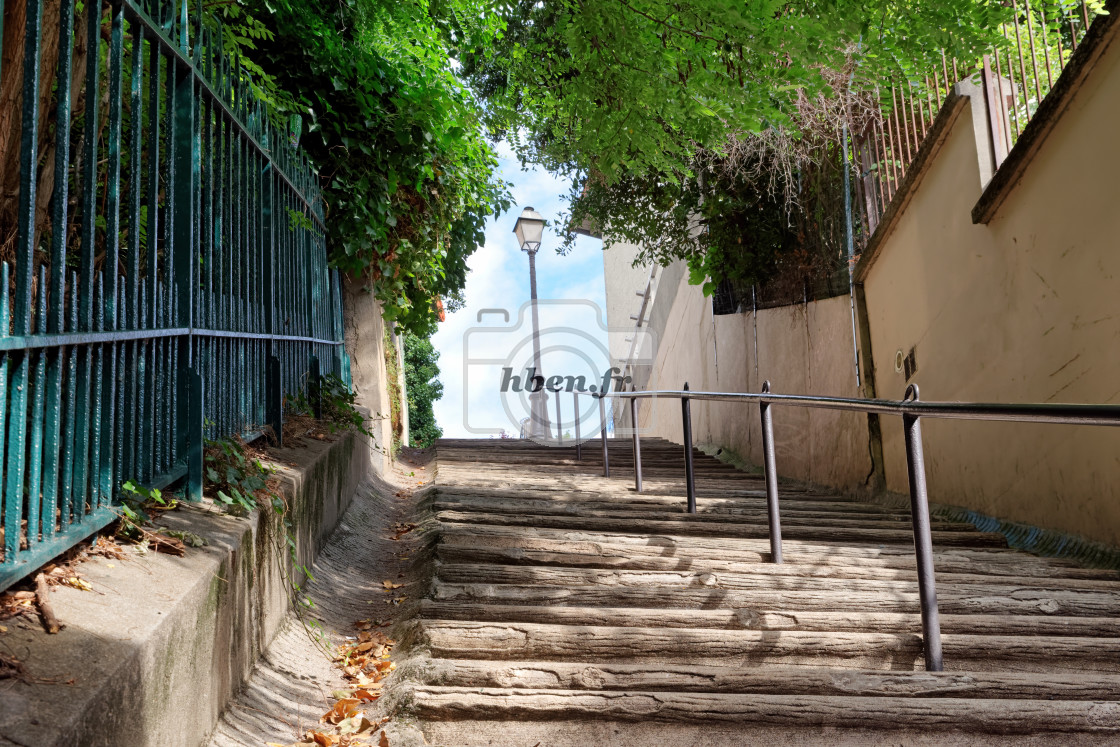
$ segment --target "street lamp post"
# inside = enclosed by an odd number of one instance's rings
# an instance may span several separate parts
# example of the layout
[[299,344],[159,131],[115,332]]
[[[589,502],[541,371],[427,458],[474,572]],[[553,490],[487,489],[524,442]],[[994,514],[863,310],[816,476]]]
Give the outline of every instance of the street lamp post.
[[533,375],[543,384],[540,388],[530,392],[530,438],[546,439],[551,437],[549,419],[547,409],[547,394],[543,385],[544,377],[541,366],[535,261],[535,256],[541,244],[545,222],[544,218],[531,207],[526,207],[516,221],[514,231],[521,249],[527,253],[529,258],[529,266],[533,333]]

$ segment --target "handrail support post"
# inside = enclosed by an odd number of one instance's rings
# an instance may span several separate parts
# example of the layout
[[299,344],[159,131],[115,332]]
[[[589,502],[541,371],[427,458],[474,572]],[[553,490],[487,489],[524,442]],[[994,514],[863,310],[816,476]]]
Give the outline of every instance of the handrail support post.
[[[939,615],[936,593],[928,499],[920,418],[916,415],[907,414],[903,417],[911,506],[911,513],[914,535],[926,666],[927,671],[943,671],[943,665]],[[911,385],[907,390],[905,400],[918,402],[918,390],[916,385]]]
[[601,438],[603,462],[603,473],[604,477],[610,477],[609,458],[607,436],[607,424],[604,399],[601,395],[596,395],[598,399],[599,411],[601,427]]
[[556,423],[557,445],[560,446],[563,444],[563,434],[561,418],[560,388],[557,386],[556,393]]
[[642,481],[642,470],[640,440],[638,429],[637,410],[637,398],[630,398],[629,403],[632,432],[633,458],[635,467],[635,491],[640,494],[643,490]]
[[682,428],[683,432],[687,504],[687,513],[692,514],[697,513],[695,488],[695,483],[692,448],[692,436],[690,406],[690,399],[688,395],[689,387],[687,381],[683,388],[685,394],[681,396],[682,410]]
[[[761,399],[760,406],[764,462],[764,475],[766,490],[768,521],[772,564],[783,564],[776,461],[771,404]],[[770,381],[765,381],[762,387],[762,394],[770,393]]]
[[581,449],[580,416],[578,400],[578,393],[573,391],[574,424],[575,433],[576,453],[576,460],[581,462],[582,456]]

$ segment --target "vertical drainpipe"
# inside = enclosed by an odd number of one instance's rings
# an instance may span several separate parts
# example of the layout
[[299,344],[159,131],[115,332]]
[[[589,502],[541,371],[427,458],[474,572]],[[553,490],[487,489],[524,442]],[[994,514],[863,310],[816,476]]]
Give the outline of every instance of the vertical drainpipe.
[[[848,126],[846,119],[843,128],[844,174],[843,178],[850,296],[854,361],[857,388],[861,397],[873,400],[876,396],[874,377],[874,365],[865,293],[862,283],[856,284],[855,277],[854,235],[850,179],[851,163]],[[868,412],[868,444],[871,469],[864,483],[875,494],[885,489],[885,473],[880,420],[878,414]],[[861,357],[863,369],[861,373]]]
[[845,219],[845,229],[848,266],[852,335],[856,388],[861,390],[861,378],[855,302],[854,261],[854,236],[850,176],[851,163],[849,145],[849,133],[847,120],[843,126],[843,134],[844,169],[843,176]]

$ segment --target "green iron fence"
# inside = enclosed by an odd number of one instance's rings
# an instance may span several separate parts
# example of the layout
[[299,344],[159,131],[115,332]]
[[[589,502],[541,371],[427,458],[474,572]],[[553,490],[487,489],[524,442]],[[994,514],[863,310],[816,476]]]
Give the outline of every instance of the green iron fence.
[[0,454],[3,463],[0,590],[114,520],[112,503],[124,480],[159,487],[185,477],[188,498],[201,498],[203,439],[280,427],[283,398],[330,372],[349,384],[349,361],[344,348],[340,279],[327,265],[322,206],[315,175],[286,132],[274,128],[239,61],[222,51],[223,29],[205,18],[201,1],[162,0],[77,3],[73,0],[7,0],[9,18],[6,45],[22,44],[13,56],[6,48],[0,80],[19,81],[17,138],[0,159],[19,171],[15,216],[8,226],[0,209],[1,272],[0,285]]

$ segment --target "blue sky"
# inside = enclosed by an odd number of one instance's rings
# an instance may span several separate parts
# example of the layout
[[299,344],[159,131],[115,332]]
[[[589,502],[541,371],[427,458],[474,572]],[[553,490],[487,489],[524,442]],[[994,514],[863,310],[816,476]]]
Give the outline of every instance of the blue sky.
[[[500,360],[525,339],[528,321],[526,305],[530,298],[527,255],[521,251],[512,232],[517,217],[525,206],[531,206],[553,221],[564,207],[568,184],[539,168],[524,171],[504,142],[499,148],[501,177],[512,184],[514,206],[511,211],[487,222],[485,245],[469,258],[465,308],[448,316],[431,340],[439,353],[444,395],[435,405],[435,415],[446,437],[483,437],[500,428],[516,436],[518,420],[528,414],[522,397],[502,397],[499,390],[502,364],[478,365],[474,363],[480,356]],[[549,228],[536,260],[542,329],[554,331],[544,335],[546,351],[541,356],[546,375],[602,369],[601,361],[574,360],[572,346],[560,339],[564,332],[592,337],[599,345],[582,343],[583,350],[606,346],[605,319],[596,324],[597,310],[606,308],[600,240],[579,236],[572,252],[562,257],[555,252],[562,240]],[[570,430],[571,394],[560,399],[565,430]],[[505,309],[510,313],[509,323],[499,314],[486,315],[480,326],[478,312],[484,309]],[[593,414],[585,411],[580,420],[592,429]],[[586,302],[582,304],[548,304],[556,299]],[[524,357],[516,359],[513,366],[519,372]],[[472,347],[470,357],[465,356],[465,342]],[[517,326],[523,308],[526,312],[521,325]],[[549,412],[555,414],[555,403],[550,401]],[[470,333],[482,325],[486,331]]]

